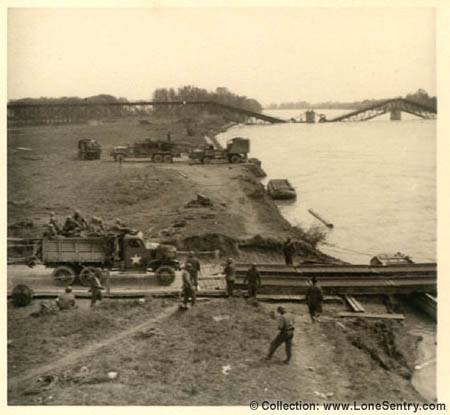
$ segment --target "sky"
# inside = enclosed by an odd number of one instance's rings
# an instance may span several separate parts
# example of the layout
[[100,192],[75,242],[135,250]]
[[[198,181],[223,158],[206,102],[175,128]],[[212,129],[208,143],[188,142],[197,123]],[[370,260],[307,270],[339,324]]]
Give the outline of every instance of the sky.
[[8,12],[7,41],[7,99],[33,97],[90,96],[103,93],[130,99],[151,99],[155,88],[193,85],[210,90],[224,86],[237,94],[257,99],[262,104],[304,100],[312,103],[327,101],[349,101],[403,96],[421,88],[436,96],[435,11],[431,8],[208,8],[171,8],[155,7],[144,9],[106,9],[10,8]]

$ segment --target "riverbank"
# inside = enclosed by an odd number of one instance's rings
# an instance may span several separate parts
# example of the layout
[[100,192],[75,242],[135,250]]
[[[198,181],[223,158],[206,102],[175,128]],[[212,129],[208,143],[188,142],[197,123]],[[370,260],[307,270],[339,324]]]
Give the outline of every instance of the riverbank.
[[[139,159],[117,163],[108,155],[113,146],[132,142],[138,138],[165,139],[169,130],[172,141],[183,146],[193,148],[204,145],[203,134],[213,136],[234,123],[225,124],[221,118],[215,117],[199,122],[191,120],[181,122],[142,124],[135,120],[95,125],[76,125],[53,127],[33,127],[11,130],[8,134],[8,237],[41,237],[50,212],[54,211],[61,222],[77,208],[86,216],[101,216],[106,223],[112,224],[117,217],[133,228],[141,230],[147,238],[161,242],[172,243],[182,250],[219,250],[223,256],[233,255],[257,261],[262,250],[270,253],[271,261],[281,262],[281,244],[289,236],[297,240],[298,261],[305,259],[333,260],[314,249],[320,235],[294,228],[282,217],[275,204],[268,198],[260,181],[253,172],[254,166],[249,164],[193,164],[185,157],[170,164],[158,164]],[[80,137],[94,138],[103,146],[101,160],[83,161],[77,159],[77,142]],[[208,204],[195,203],[199,194],[209,200]],[[256,254],[252,255],[252,245]]]
[[[252,399],[270,397],[274,399],[320,401],[422,400],[410,383],[416,356],[417,337],[406,331],[397,323],[351,323],[337,319],[334,305],[326,307],[322,323],[311,326],[305,305],[287,305],[297,316],[295,355],[292,367],[281,366],[282,349],[271,366],[262,362],[267,346],[276,331],[276,323],[272,319],[276,305],[253,305],[241,297],[229,302],[222,299],[198,304],[196,309],[183,314],[168,304],[149,299],[143,310],[139,302],[124,302],[123,308],[112,301],[92,314],[87,308],[77,310],[77,327],[73,327],[73,317],[68,314],[32,319],[29,308],[19,309],[10,306],[8,310],[8,375],[10,380],[27,377],[25,382],[16,382],[8,394],[10,404],[110,404],[245,405]],[[137,119],[96,125],[80,125],[15,129],[8,132],[8,237],[40,237],[52,210],[61,221],[78,208],[86,216],[98,215],[111,225],[118,216],[129,226],[141,230],[149,240],[172,243],[182,250],[208,251],[219,250],[222,258],[232,256],[239,262],[283,263],[281,244],[289,235],[297,241],[296,262],[307,260],[334,262],[314,247],[315,235],[293,227],[283,218],[277,207],[267,196],[259,180],[246,164],[193,164],[185,157],[171,164],[157,164],[142,160],[114,163],[108,152],[113,146],[144,138],[163,139],[171,132],[171,141],[195,148],[204,144],[203,135],[207,133],[213,136],[223,128],[224,120],[212,117],[196,124],[192,121],[139,123]],[[77,159],[77,143],[80,138],[95,138],[103,147],[101,160],[81,161]],[[123,320],[130,329],[160,314],[162,319],[155,323],[156,334],[144,331],[136,337],[125,337]],[[67,355],[76,359],[67,365],[55,366],[50,373],[58,379],[47,384],[38,381],[43,373],[34,371]],[[83,359],[99,356],[92,364],[79,361],[78,349],[83,349]],[[386,309],[378,298],[374,311]],[[101,354],[91,352],[106,341]],[[222,373],[222,368],[231,365],[230,375]],[[109,379],[108,372],[118,372],[117,378]]]

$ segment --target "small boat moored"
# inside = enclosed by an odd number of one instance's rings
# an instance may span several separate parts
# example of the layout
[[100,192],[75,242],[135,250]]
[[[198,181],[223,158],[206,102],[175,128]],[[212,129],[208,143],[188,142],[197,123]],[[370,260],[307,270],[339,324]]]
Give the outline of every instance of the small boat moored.
[[273,179],[268,182],[267,187],[267,192],[272,199],[296,199],[297,196],[296,191],[287,179]]

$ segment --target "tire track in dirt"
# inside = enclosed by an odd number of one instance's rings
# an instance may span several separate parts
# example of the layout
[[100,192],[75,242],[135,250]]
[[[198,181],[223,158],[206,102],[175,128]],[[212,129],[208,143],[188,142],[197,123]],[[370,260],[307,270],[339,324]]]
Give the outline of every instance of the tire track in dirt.
[[25,374],[8,379],[8,392],[10,392],[31,379],[49,372],[57,370],[75,363],[79,360],[93,354],[102,348],[114,344],[123,339],[141,330],[149,328],[174,312],[178,308],[177,304],[166,309],[154,318],[117,334],[97,343],[89,345],[82,349],[74,352],[55,362],[43,365]]

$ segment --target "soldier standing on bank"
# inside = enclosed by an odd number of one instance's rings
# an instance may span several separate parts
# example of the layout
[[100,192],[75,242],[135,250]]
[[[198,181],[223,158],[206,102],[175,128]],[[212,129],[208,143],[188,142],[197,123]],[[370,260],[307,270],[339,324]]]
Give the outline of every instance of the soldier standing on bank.
[[235,266],[234,266],[232,258],[228,258],[227,262],[224,267],[224,271],[227,288],[228,297],[232,297],[233,295],[233,291],[235,279]]
[[288,265],[292,265],[293,261],[293,256],[295,252],[295,246],[291,238],[288,237],[283,245],[283,252],[285,259],[285,263]]
[[91,286],[89,290],[90,293],[91,291],[91,302],[90,307],[94,307],[97,301],[101,302],[103,297],[102,292],[104,288],[101,284],[99,277],[92,272],[91,273]]
[[261,286],[261,281],[260,274],[257,268],[255,263],[253,263],[251,267],[247,272],[245,277],[243,283],[248,283],[248,293],[249,297],[256,297],[258,288],[262,287]]
[[191,273],[192,279],[196,289],[198,288],[198,273],[200,272],[201,266],[199,261],[195,256],[194,252],[190,251],[186,264],[191,264],[191,267],[189,272]]
[[312,285],[308,287],[306,294],[306,302],[307,302],[310,315],[312,323],[316,323],[316,318],[322,311],[323,293],[321,288],[317,285],[317,281],[314,276],[311,281]]
[[277,310],[280,315],[278,329],[279,329],[279,333],[275,339],[271,343],[268,354],[265,360],[270,360],[272,356],[280,345],[285,342],[286,360],[284,360],[284,363],[288,364],[291,358],[292,352],[292,345],[294,330],[294,318],[293,314],[287,312],[283,306],[279,306]]
[[191,272],[192,266],[190,263],[186,263],[182,272],[182,288],[183,304],[185,309],[187,309],[187,305],[190,298],[191,302],[191,306],[195,306],[196,294],[195,287]]

